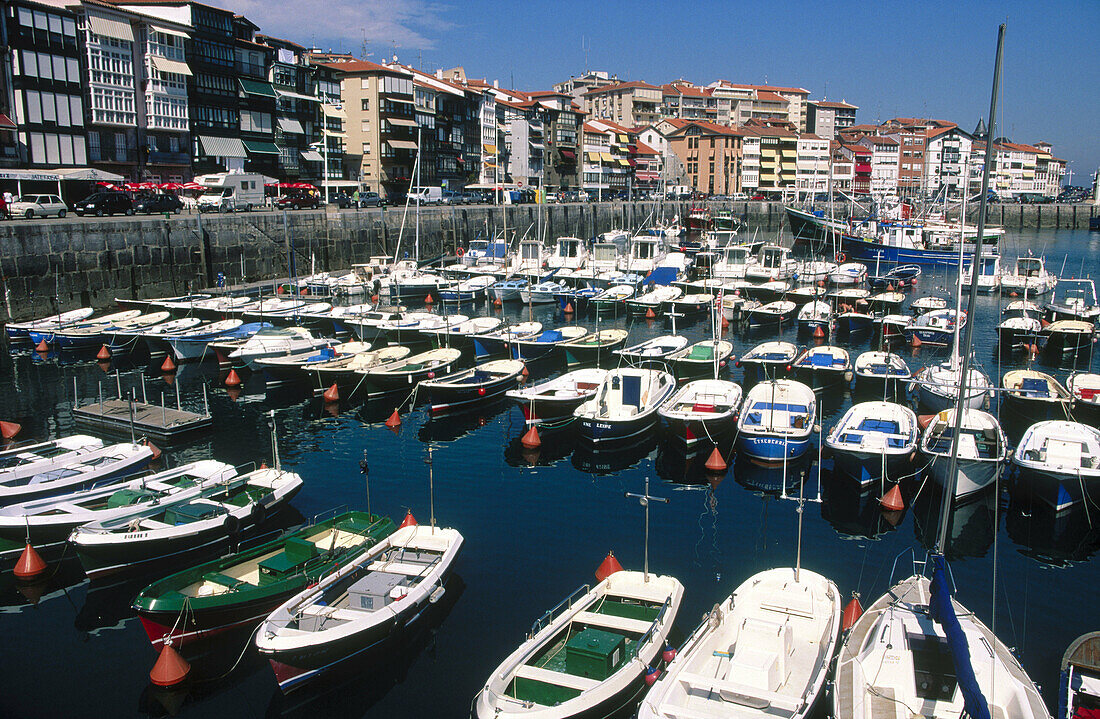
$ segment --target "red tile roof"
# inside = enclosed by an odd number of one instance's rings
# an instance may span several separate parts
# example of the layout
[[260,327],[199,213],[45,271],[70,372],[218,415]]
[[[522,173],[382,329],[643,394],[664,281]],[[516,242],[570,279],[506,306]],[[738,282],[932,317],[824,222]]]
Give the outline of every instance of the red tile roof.
[[772,92],[808,95],[810,91],[801,88],[765,85],[739,84],[733,83],[726,81],[719,81],[723,86],[734,88],[760,90]]
[[787,99],[777,93],[769,91],[757,91],[757,99],[763,101],[769,102],[786,103]]
[[584,93],[586,95],[591,95],[608,92],[637,88],[660,90],[658,86],[652,85],[643,81],[631,81],[629,82],[624,82],[591,89]]
[[318,63],[319,65],[330,68],[334,70],[348,74],[371,73],[385,72],[402,75],[408,73],[400,68],[392,68],[365,60],[358,60],[351,62]]
[[872,144],[890,146],[899,146],[900,144],[898,141],[888,137],[882,136],[869,136],[864,139],[868,139]]
[[816,101],[809,101],[809,104],[811,104],[821,108],[838,109],[858,109],[858,106],[853,105],[842,101],[841,102],[831,101],[820,100]]
[[635,142],[636,146],[636,154],[647,155],[655,155],[659,154],[656,150],[639,140]]

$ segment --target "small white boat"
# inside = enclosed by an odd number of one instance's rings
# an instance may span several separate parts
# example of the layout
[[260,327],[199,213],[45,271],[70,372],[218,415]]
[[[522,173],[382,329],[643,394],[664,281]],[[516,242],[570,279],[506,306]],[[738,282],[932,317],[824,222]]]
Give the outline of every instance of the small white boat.
[[850,382],[852,378],[852,370],[849,352],[841,347],[829,345],[820,345],[805,349],[792,365],[793,369],[809,381],[810,386],[818,388],[841,382]]
[[308,330],[298,327],[270,328],[262,329],[246,341],[242,346],[230,353],[229,359],[236,364],[252,368],[256,359],[295,354],[310,349],[314,349],[335,344],[335,340],[313,337]]
[[744,275],[745,279],[756,283],[779,280],[790,280],[797,271],[799,263],[790,257],[790,249],[777,245],[766,245],[761,248],[758,262],[747,267]]
[[663,361],[670,355],[687,347],[689,340],[685,337],[678,335],[661,335],[614,352],[630,363],[639,363],[647,361]]
[[659,316],[662,312],[664,305],[680,298],[684,291],[679,287],[664,285],[656,286],[649,290],[626,301],[627,308],[632,315],[647,315],[651,311],[655,316]]
[[884,340],[889,341],[898,340],[904,338],[904,332],[914,319],[910,315],[898,314],[891,314],[874,318],[873,324],[878,325],[880,334]]
[[638,719],[718,719],[725,717],[772,719],[800,719],[808,714],[823,691],[838,642],[842,612],[840,593],[834,582],[806,569],[783,568],[770,569],[752,576],[707,614],[645,697],[638,712]]
[[738,420],[739,448],[750,459],[768,463],[780,463],[798,458],[809,449],[816,419],[817,402],[813,389],[797,381],[781,379],[764,381],[752,387],[745,396],[744,405]]
[[700,441],[706,440],[713,445],[733,431],[742,400],[742,388],[734,382],[717,379],[700,379],[686,383],[663,405],[658,409],[658,414],[671,435],[691,449]]
[[[1081,372],[1076,372],[1069,376],[1066,383],[1067,390],[1071,393],[1073,400],[1073,408],[1076,420],[1086,419],[1095,426],[1097,420],[1100,416],[1100,374]],[[1080,417],[1075,415],[1081,413]]]
[[1066,510],[1083,501],[1093,506],[1100,502],[1100,430],[1082,423],[1063,420],[1048,420],[1035,423],[1026,430],[1011,458],[1019,482],[1056,511]]
[[1092,322],[1077,320],[1058,320],[1051,323],[1042,329],[1040,334],[1045,340],[1045,347],[1050,351],[1066,353],[1076,353],[1091,352],[1095,333],[1095,328]]
[[788,300],[776,300],[754,308],[748,312],[748,324],[751,329],[759,327],[778,330],[795,318],[796,304]]
[[657,409],[670,398],[676,387],[676,381],[672,374],[662,370],[639,368],[619,368],[609,372],[595,397],[578,406],[573,415],[578,421],[578,434],[582,439],[597,444],[604,444],[636,437],[651,429],[657,420]]
[[469,319],[468,315],[458,314],[452,314],[442,315],[429,312],[408,312],[395,319],[378,323],[377,329],[378,335],[392,344],[414,344],[430,338],[423,333],[427,330],[437,330],[460,325]]
[[834,453],[835,466],[863,485],[879,482],[897,482],[907,475],[918,443],[918,427],[916,415],[907,407],[892,402],[872,401],[853,404],[824,438],[825,445]]
[[854,373],[857,383],[863,383],[876,388],[880,387],[889,394],[895,393],[901,383],[909,381],[912,377],[910,368],[903,358],[894,353],[879,351],[867,351],[858,355],[854,363]]
[[1002,318],[1025,317],[1029,317],[1039,319],[1042,315],[1042,311],[1039,305],[1025,298],[1013,300],[1006,305],[1002,311]]
[[834,285],[843,286],[861,285],[866,282],[868,273],[867,267],[861,263],[855,262],[848,262],[839,265],[835,270],[829,273],[829,282]]
[[495,277],[488,275],[476,275],[460,281],[456,285],[446,288],[440,288],[438,293],[441,300],[452,303],[473,302],[485,298],[489,287],[497,281]]
[[1061,667],[1058,719],[1083,719],[1096,716],[1097,708],[1100,704],[1100,631],[1092,631],[1079,637],[1070,644],[1063,656]]
[[546,304],[555,302],[559,294],[567,291],[568,287],[564,283],[556,281],[541,282],[521,288],[518,293],[520,301],[524,304]]
[[492,672],[476,698],[474,711],[478,719],[499,719],[527,717],[542,719],[616,716],[635,700],[647,668],[659,661],[682,600],[683,586],[676,578],[619,569],[590,589],[585,584],[534,623],[525,641]]
[[522,410],[527,425],[571,419],[577,406],[594,397],[606,377],[608,370],[599,368],[583,368],[564,373],[557,377],[527,386],[507,391],[506,396],[516,402]]
[[463,536],[457,530],[412,524],[402,527],[346,564],[277,607],[266,619],[254,635],[259,653],[270,661],[281,690],[285,692],[295,688],[380,643],[397,630],[412,627],[429,605],[439,603],[446,590],[446,582],[463,542]]
[[1006,372],[1002,379],[1002,386],[1005,390],[1003,409],[1015,411],[1033,422],[1043,419],[1064,419],[1070,416],[1072,396],[1066,388],[1051,375],[1031,369],[1019,369]]
[[489,355],[509,353],[513,342],[532,338],[538,336],[543,330],[542,322],[526,321],[502,327],[473,338],[475,356],[478,360]]
[[1094,282],[1090,279],[1059,279],[1054,289],[1054,295],[1046,306],[1052,320],[1068,319],[1073,320],[1080,320],[1095,323],[1100,317],[1100,306],[1097,302]]
[[[961,363],[946,362],[927,366],[914,375],[914,382],[917,386],[920,404],[936,413],[954,407],[959,397],[959,385],[962,372]],[[981,370],[971,365],[966,385],[966,395],[963,399],[965,406],[972,409],[978,409],[984,406],[988,400],[992,386],[988,377]]]
[[946,309],[948,305],[947,299],[938,296],[930,295],[921,297],[916,299],[910,304],[910,308],[913,314],[922,315],[934,311]]
[[997,325],[998,340],[1001,345],[1008,348],[1026,347],[1038,344],[1038,339],[1042,329],[1041,321],[1033,317],[1025,316],[1014,316],[1003,320]]
[[798,348],[792,343],[784,341],[771,341],[757,345],[744,355],[734,364],[745,369],[746,379],[750,383],[760,376],[773,378],[790,371],[793,363],[798,353]]
[[556,240],[553,252],[547,259],[547,264],[550,269],[569,270],[577,270],[583,268],[589,255],[584,240],[574,237],[561,237]]
[[[955,496],[960,498],[980,491],[993,484],[997,477],[1007,453],[1007,441],[999,423],[993,415],[978,409],[968,408],[963,411],[957,462],[958,470],[954,483]],[[921,438],[920,449],[930,460],[928,470],[939,485],[945,488],[951,485],[949,473],[956,413],[953,408],[940,411],[925,428]]]
[[1018,257],[1013,270],[1002,275],[1000,282],[1002,293],[1011,294],[1016,293],[1027,296],[1037,296],[1050,291],[1057,282],[1057,277],[1047,271],[1044,257]]
[[636,290],[633,286],[622,284],[611,286],[604,290],[590,299],[589,304],[594,308],[596,312],[618,311],[619,306],[623,304],[634,296]]
[[815,334],[820,329],[822,334],[828,335],[831,329],[831,322],[833,314],[832,308],[827,302],[819,301],[811,301],[802,306],[798,313],[798,327],[800,331]]
[[475,317],[456,324],[449,324],[439,327],[421,330],[422,334],[433,339],[437,345],[465,346],[475,337],[495,331],[501,327],[503,320],[497,317]]

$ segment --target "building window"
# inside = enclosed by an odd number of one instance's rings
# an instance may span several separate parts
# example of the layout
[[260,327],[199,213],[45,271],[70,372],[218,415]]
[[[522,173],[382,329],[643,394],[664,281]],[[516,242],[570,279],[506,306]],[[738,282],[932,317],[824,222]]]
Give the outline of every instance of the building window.
[[371,142],[362,142],[362,153],[365,155],[369,154],[371,150]]

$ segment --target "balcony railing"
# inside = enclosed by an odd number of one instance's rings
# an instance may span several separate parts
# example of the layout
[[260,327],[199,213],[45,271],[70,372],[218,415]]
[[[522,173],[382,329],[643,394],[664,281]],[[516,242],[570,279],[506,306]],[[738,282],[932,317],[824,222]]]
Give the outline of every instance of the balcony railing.
[[240,74],[247,75],[253,77],[267,78],[267,69],[265,65],[240,61],[235,62],[236,71]]

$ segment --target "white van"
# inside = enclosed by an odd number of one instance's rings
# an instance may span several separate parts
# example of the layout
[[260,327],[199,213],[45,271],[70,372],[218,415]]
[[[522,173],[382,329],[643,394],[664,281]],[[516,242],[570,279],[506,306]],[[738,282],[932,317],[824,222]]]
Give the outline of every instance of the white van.
[[255,207],[262,207],[264,200],[264,178],[261,174],[238,173],[214,173],[195,178],[196,182],[203,185],[207,188],[197,201],[199,211],[231,212],[236,211],[250,211]]
[[436,186],[418,187],[411,188],[408,194],[409,201],[414,204],[441,204],[443,200],[443,192],[442,187]]

